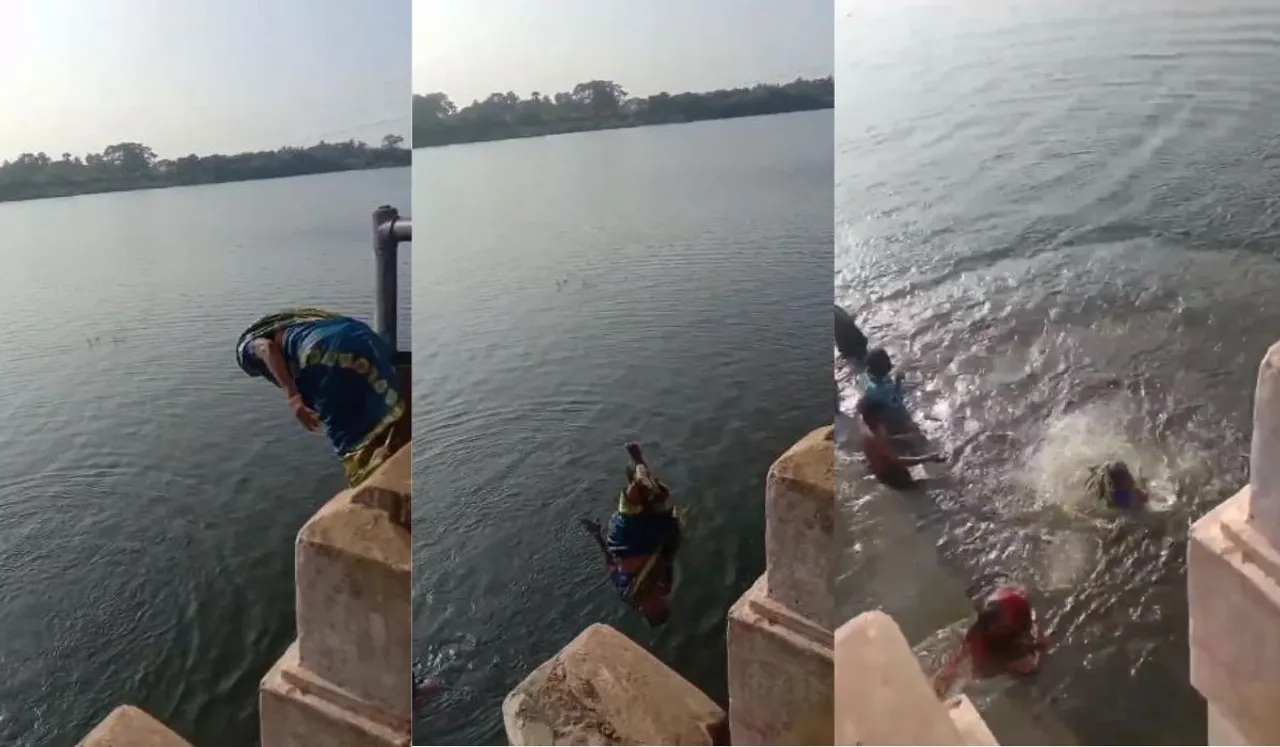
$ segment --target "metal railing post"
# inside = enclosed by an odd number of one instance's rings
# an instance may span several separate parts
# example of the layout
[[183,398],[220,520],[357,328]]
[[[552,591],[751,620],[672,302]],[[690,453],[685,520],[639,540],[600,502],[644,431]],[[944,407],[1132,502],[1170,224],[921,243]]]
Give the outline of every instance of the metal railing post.
[[398,246],[401,241],[411,241],[411,221],[400,218],[398,210],[390,205],[379,206],[373,213],[374,243],[376,270],[374,329],[393,349],[398,350]]

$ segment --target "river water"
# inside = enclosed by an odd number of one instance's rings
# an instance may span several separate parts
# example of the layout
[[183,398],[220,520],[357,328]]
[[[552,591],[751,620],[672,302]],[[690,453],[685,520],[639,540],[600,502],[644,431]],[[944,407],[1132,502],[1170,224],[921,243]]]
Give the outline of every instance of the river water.
[[[593,622],[615,625],[723,703],[726,610],[763,570],[763,482],[772,459],[831,416],[829,346],[832,228],[830,111],[583,134],[415,151],[414,195],[421,246],[414,266],[415,360],[415,627],[418,678],[435,683],[437,694],[422,701],[415,723],[415,743],[501,744],[501,701],[509,689]],[[627,440],[641,441],[656,468],[692,515],[671,622],[653,632],[605,587],[602,558],[576,522],[581,515],[606,520],[624,480]]]
[[[1260,357],[1280,332],[1280,7],[1265,2],[1127,2],[867,3],[837,2],[837,295],[900,359],[917,385],[912,401],[929,435],[956,454],[949,477],[923,496],[887,498],[852,470],[844,505],[847,517],[840,599],[846,615],[880,603],[901,616],[914,639],[965,613],[955,591],[984,571],[1009,572],[1035,586],[1058,643],[1037,683],[1015,689],[1025,706],[1061,724],[1082,743],[1197,743],[1205,738],[1205,706],[1188,682],[1185,546],[1189,524],[1246,482],[1253,386]],[[1160,506],[1145,522],[1116,522],[1080,510],[1080,484],[1086,464],[1118,454],[1152,480]],[[875,537],[884,526],[918,525],[918,551],[940,550],[932,595],[920,594],[907,556],[890,557]]]
[[[0,275],[0,309],[7,321],[0,394],[0,647],[0,744],[33,747],[73,746],[117,704],[140,705],[199,745],[257,745],[257,685],[293,637],[293,538],[306,518],[342,487],[341,470],[324,441],[301,430],[274,388],[243,376],[234,364],[234,339],[259,314],[284,306],[309,303],[371,319],[373,303],[372,210],[381,203],[409,204],[409,168],[0,204],[0,236],[5,270]],[[401,335],[410,336],[406,281]]]

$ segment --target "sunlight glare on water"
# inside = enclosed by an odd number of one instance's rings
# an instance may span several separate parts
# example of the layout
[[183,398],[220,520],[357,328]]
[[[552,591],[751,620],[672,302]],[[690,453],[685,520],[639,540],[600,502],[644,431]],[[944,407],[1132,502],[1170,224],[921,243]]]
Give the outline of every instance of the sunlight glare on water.
[[[1044,672],[986,705],[1023,698],[1016,711],[1049,715],[1069,728],[1052,732],[1077,743],[1196,743],[1205,737],[1205,705],[1188,680],[1185,557],[1189,525],[1245,483],[1254,379],[1262,354],[1280,335],[1280,246],[1277,242],[1275,153],[1280,151],[1280,11],[1271,3],[1243,0],[1200,6],[1145,0],[1116,4],[1095,0],[991,3],[842,1],[837,6],[836,294],[874,343],[885,345],[918,385],[908,398],[930,438],[955,454],[945,481],[918,495],[842,500],[850,551],[841,556],[841,610],[890,607],[917,641],[952,623],[968,580],[998,569],[1036,588],[1038,608],[1059,633]],[[1091,505],[1081,490],[1089,465],[1123,458],[1150,483],[1155,511],[1121,517]],[[899,546],[907,546],[908,525],[918,538],[905,560],[876,544],[875,533],[891,526]],[[936,580],[926,595],[901,574],[907,562]],[[1012,736],[995,731],[1004,743],[1055,741],[1044,733]],[[870,582],[854,571],[899,574],[895,583]]]

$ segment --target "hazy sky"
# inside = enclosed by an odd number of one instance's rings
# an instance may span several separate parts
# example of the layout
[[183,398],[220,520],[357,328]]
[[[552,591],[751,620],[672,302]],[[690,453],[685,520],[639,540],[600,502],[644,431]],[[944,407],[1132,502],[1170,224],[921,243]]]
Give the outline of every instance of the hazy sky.
[[35,0],[27,2],[5,0],[0,7],[0,159],[42,150],[57,158],[64,150],[80,155],[123,140],[149,144],[161,157],[263,149],[352,137],[374,141],[391,131],[406,136],[410,128],[410,0]]
[[663,91],[708,90],[832,74],[833,62],[833,0],[413,0],[413,90],[420,93],[443,91],[462,106],[495,91],[514,91],[525,97],[535,89],[545,93],[571,89],[575,83],[598,78],[615,80],[637,96]]

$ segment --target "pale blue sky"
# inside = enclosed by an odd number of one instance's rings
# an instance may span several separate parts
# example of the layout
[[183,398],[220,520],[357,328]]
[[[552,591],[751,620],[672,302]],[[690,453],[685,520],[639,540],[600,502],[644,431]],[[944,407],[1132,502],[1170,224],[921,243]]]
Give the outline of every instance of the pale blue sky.
[[80,155],[123,140],[148,144],[162,157],[262,149],[353,137],[374,142],[390,131],[407,136],[410,127],[411,45],[410,33],[411,0],[43,0],[5,1],[0,8],[0,159],[42,150],[57,158],[64,150]]
[[832,74],[834,0],[413,0],[413,91],[422,93],[442,90],[461,106],[495,91],[513,91],[527,97],[534,89],[546,93],[570,89],[575,83],[598,78],[613,79],[638,96],[662,91],[708,90]]

